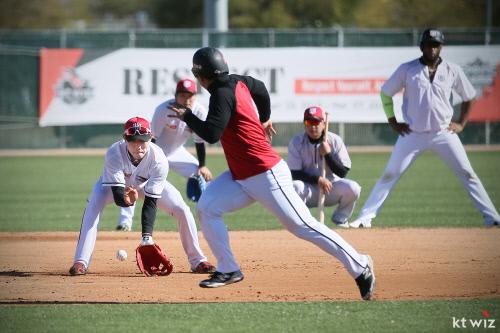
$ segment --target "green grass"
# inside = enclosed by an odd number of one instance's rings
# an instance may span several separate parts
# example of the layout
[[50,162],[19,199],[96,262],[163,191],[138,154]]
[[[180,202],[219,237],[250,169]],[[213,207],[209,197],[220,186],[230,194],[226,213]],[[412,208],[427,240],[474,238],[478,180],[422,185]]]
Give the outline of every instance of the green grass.
[[[103,157],[1,157],[0,162],[0,173],[3,177],[0,194],[0,206],[2,210],[0,217],[0,231],[79,231],[82,213],[86,205],[86,199],[102,170]],[[422,155],[402,178],[389,197],[374,224],[383,227],[422,227],[451,226],[466,227],[479,226],[483,223],[480,214],[473,206],[460,182],[438,157],[430,153]],[[363,189],[362,194],[353,217],[357,214],[376,181],[382,173],[389,155],[385,153],[357,153],[352,155],[353,167],[348,177],[359,182]],[[496,207],[500,207],[500,178],[497,173],[500,168],[500,152],[470,152],[469,156],[476,172],[480,177]],[[226,222],[230,230],[264,230],[282,228],[276,219],[258,204],[254,205],[226,216]],[[112,230],[116,224],[119,210],[116,206],[110,204],[105,210],[100,225],[101,230]],[[215,175],[227,169],[226,163],[222,155],[209,155],[208,163]],[[172,218],[159,211],[156,230],[175,230],[176,226]],[[185,179],[172,172],[168,178],[184,195]],[[133,230],[140,230],[139,215],[137,211]],[[333,213],[334,207],[328,207],[326,211],[327,223],[331,224],[328,218]],[[194,203],[189,204],[194,212]]]
[[[452,318],[482,319],[481,310],[490,311],[490,319],[499,320],[500,299],[486,300],[335,302],[303,303],[230,303],[196,304],[66,304],[0,305],[1,332],[126,332],[130,331],[165,332],[417,332],[454,332]],[[103,157],[1,157],[0,162],[2,181],[0,196],[0,231],[78,231],[86,199],[102,169]],[[376,221],[376,226],[391,227],[425,227],[480,226],[483,220],[472,205],[460,183],[441,161],[433,154],[424,154],[410,169],[395,188]],[[376,153],[350,154],[354,165],[348,177],[359,182],[363,188],[355,217],[384,168],[389,154]],[[468,153],[472,163],[496,206],[500,207],[500,152],[476,153]],[[255,205],[228,215],[225,220],[231,230],[261,230],[281,228],[280,224],[259,205]],[[100,230],[112,230],[116,224],[118,209],[112,205],[105,209]],[[207,160],[216,175],[227,168],[221,155],[210,155]],[[156,230],[175,230],[175,222],[160,211]],[[168,179],[184,193],[185,180],[172,173]],[[135,220],[134,229],[139,231],[140,223]],[[328,217],[334,208],[327,208]]]
[[[340,302],[298,303],[272,303],[152,304],[58,305],[36,305],[0,306],[0,322],[3,332],[141,332],[282,332],[450,332],[458,330],[453,325],[453,317],[476,320],[483,319],[482,310],[488,310],[491,319],[497,318],[500,307],[500,300],[457,300],[458,301]],[[496,319],[495,324],[498,330],[500,322]]]

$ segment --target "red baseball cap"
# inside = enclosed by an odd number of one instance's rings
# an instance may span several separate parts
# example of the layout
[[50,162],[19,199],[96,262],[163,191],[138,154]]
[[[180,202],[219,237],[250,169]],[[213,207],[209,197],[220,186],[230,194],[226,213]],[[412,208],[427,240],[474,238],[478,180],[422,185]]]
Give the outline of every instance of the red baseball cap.
[[197,85],[194,80],[188,79],[181,79],[177,84],[175,94],[182,92],[187,92],[192,94],[196,94],[197,92]]
[[313,120],[322,121],[325,119],[324,114],[324,113],[321,107],[315,106],[311,106],[304,111],[304,120]]
[[124,136],[127,141],[133,141],[138,140],[146,142],[150,140],[152,136],[151,128],[149,121],[143,118],[139,117],[135,117],[128,119],[124,126]]

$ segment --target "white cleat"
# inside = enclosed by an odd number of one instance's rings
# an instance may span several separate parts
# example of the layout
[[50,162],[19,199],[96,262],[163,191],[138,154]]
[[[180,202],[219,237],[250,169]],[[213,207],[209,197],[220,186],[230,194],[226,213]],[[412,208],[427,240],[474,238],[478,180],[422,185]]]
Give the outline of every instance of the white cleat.
[[143,246],[150,245],[154,245],[154,241],[152,236],[147,235],[142,237],[140,245]]
[[371,219],[358,219],[354,221],[350,223],[349,222],[349,227],[352,228],[371,228]]

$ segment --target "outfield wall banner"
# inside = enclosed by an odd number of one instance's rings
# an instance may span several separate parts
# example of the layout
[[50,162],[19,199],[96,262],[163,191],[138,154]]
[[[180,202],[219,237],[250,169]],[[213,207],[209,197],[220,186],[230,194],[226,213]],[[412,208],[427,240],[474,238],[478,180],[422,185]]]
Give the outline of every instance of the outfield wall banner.
[[[121,123],[134,116],[140,116],[150,119],[156,106],[165,100],[173,97],[176,83],[180,79],[192,76],[190,69],[194,49],[136,49],[128,48],[110,52],[75,49],[42,49],[40,59],[40,126]],[[418,58],[421,54],[419,47],[383,48],[235,48],[222,50],[232,73],[250,75],[263,81],[270,92],[272,107],[272,121],[277,122],[301,122],[304,108],[314,105],[320,106],[330,113],[331,122],[361,123],[386,122],[379,96],[380,86],[401,63]],[[500,64],[500,46],[444,46],[442,53],[442,58],[461,65],[481,96],[483,87],[491,85],[496,73],[496,66]],[[403,97],[400,93],[394,97],[396,116],[401,120],[400,109]],[[209,96],[207,91],[199,87],[199,101],[208,106]],[[454,96],[453,102],[458,103],[459,99]]]

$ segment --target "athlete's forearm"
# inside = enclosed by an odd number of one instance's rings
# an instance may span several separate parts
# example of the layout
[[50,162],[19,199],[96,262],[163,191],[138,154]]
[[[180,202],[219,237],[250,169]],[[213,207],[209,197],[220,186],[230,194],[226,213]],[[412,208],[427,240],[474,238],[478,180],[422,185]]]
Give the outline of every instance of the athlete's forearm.
[[392,97],[386,95],[382,92],[381,91],[380,95],[382,102],[383,108],[387,118],[389,119],[393,117],[394,117],[394,106]]
[[342,178],[344,178],[347,174],[350,169],[344,166],[341,162],[334,158],[332,153],[331,152],[328,154],[324,155],[325,161],[328,166],[333,173]]
[[205,121],[201,120],[188,109],[184,114],[183,119],[189,127],[194,132],[201,138],[207,142],[211,144],[215,143],[219,141],[231,115],[230,111],[219,110],[217,107],[210,107],[209,112]]
[[148,234],[152,235],[156,218],[157,208],[157,199],[147,196],[145,197],[142,209],[141,220],[142,230],[142,234]]
[[134,204],[130,205],[125,202],[124,199],[125,187],[113,186],[111,188],[112,191],[115,204],[120,207],[128,207],[133,205]]
[[206,153],[205,144],[203,143],[195,143],[196,150],[199,166],[200,168],[204,166],[205,166]]
[[461,108],[460,117],[459,115],[458,123],[459,123],[464,127],[466,124],[467,123],[471,108],[472,101],[467,101],[462,103]]
[[319,176],[313,175],[306,172],[302,170],[291,170],[292,178],[294,180],[300,180],[307,183],[313,184],[317,184],[318,182]]

